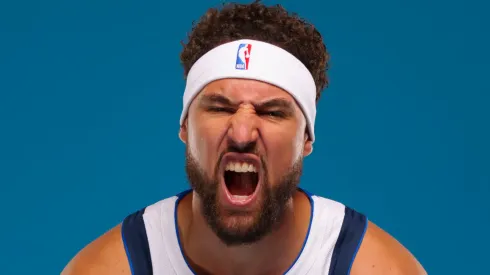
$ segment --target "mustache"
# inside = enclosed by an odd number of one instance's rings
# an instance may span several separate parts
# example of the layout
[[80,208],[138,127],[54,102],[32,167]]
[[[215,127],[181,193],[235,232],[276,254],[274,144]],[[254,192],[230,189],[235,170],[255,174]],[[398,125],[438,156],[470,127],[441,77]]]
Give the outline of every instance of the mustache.
[[218,160],[218,164],[222,162],[221,161],[223,157],[226,153],[244,153],[253,154],[260,157],[262,161],[262,159],[261,155],[258,151],[256,142],[245,142],[243,143],[231,142],[228,146],[224,151],[220,153]]

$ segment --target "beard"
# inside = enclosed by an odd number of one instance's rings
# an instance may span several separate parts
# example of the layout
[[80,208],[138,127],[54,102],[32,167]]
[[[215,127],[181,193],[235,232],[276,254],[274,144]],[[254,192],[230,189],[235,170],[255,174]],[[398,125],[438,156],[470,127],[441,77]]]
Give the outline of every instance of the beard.
[[301,157],[291,166],[276,185],[272,186],[268,181],[268,175],[265,161],[261,156],[261,164],[264,171],[261,181],[262,186],[260,187],[256,206],[252,211],[233,211],[220,207],[220,203],[218,193],[220,189],[220,180],[219,169],[222,157],[225,153],[221,154],[211,177],[207,176],[206,172],[200,166],[187,147],[186,150],[186,170],[188,179],[193,190],[199,196],[201,204],[200,209],[203,216],[208,225],[212,230],[225,245],[230,246],[245,245],[255,243],[273,231],[281,222],[284,218],[288,204],[297,189],[302,172],[303,164],[303,158]]

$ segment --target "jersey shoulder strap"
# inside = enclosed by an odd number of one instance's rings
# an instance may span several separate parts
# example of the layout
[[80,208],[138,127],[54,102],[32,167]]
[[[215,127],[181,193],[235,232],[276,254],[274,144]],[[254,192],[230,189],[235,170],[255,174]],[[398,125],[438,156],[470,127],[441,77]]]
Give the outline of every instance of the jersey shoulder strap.
[[144,208],[126,217],[123,221],[121,230],[122,234],[122,238],[124,245],[131,270],[132,275],[149,275],[153,274],[150,250],[143,216],[146,208]]
[[339,235],[332,255],[330,269],[328,275],[346,275],[350,273],[350,270],[366,231],[368,223],[368,220],[366,216],[346,206],[345,209],[345,214]]

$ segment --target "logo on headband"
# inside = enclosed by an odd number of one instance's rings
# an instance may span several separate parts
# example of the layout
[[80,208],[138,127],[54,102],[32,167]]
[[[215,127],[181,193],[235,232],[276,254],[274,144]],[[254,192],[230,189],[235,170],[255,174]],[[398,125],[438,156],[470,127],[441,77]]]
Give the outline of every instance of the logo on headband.
[[238,48],[236,62],[235,68],[239,70],[248,70],[249,65],[250,55],[252,45],[250,44],[240,44]]

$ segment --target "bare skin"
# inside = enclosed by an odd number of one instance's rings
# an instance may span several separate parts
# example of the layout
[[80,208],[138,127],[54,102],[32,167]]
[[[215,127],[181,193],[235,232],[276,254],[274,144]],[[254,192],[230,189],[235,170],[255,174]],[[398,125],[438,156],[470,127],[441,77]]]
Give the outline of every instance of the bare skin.
[[[255,142],[258,149],[267,159],[268,181],[271,185],[280,183],[280,178],[295,161],[302,156],[308,156],[312,151],[312,145],[306,133],[306,121],[299,107],[291,96],[280,88],[261,82],[250,80],[227,79],[212,82],[196,97],[190,107],[188,117],[181,129],[179,136],[205,171],[213,171],[221,152],[227,147],[227,142],[244,143]],[[251,274],[264,275],[283,274],[293,262],[300,251],[308,230],[310,210],[308,198],[302,192],[297,192],[287,204],[285,218],[277,229],[259,241],[249,246],[225,246],[209,227],[201,213],[201,201],[198,195],[194,193],[183,199],[178,207],[179,232],[182,242],[182,248],[189,263],[198,274]],[[416,275],[426,273],[417,261],[404,247],[388,234],[370,222],[364,239],[353,265],[351,275],[385,274]],[[130,274],[129,268],[118,226],[83,249],[65,268],[62,275],[95,274]],[[225,224],[237,222],[237,217],[225,217]],[[244,224],[253,219],[246,217],[239,221]],[[252,205],[249,210],[251,217],[257,207]]]
[[104,274],[111,275],[130,275],[131,272],[122,240],[121,235],[121,226],[118,225],[89,244],[78,253],[67,265],[61,273],[63,275],[100,275]]
[[394,238],[373,223],[369,222],[367,230],[356,258],[353,264],[351,272],[352,275],[408,275],[412,274],[417,275],[426,275],[427,273],[422,266],[408,250]]

